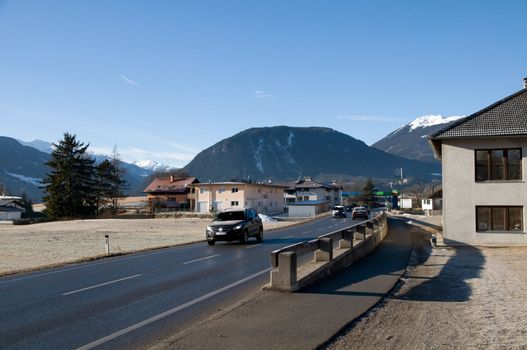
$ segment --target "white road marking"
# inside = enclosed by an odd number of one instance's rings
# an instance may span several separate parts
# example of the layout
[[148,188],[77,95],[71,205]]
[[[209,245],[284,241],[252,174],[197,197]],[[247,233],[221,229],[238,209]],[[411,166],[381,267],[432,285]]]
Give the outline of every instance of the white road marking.
[[217,255],[213,255],[202,258],[189,261],[182,263],[184,264],[188,264],[204,260],[216,257],[222,255],[220,254],[215,254]]
[[268,268],[238,281],[206,294],[200,297],[194,299],[186,303],[173,308],[157,315],[135,324],[100,339],[76,349],[78,350],[88,350],[110,341],[120,336],[131,332],[142,327],[150,324],[196,304],[237,286],[272,270]]
[[63,293],[61,294],[64,296],[70,295],[73,294],[92,289],[111,284],[115,283],[134,278],[141,276],[142,276],[142,274],[138,274],[136,275],[130,276],[115,280],[84,288],[69,292]]
[[296,237],[294,235],[290,235],[290,236],[283,237],[284,239]]
[[263,245],[263,243],[259,244],[257,244],[246,247],[246,249],[249,249]]

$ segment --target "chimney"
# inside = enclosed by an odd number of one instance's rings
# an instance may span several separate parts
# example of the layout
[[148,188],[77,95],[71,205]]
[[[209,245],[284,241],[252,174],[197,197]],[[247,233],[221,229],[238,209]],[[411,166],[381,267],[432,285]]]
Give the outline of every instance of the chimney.
[[170,177],[170,181],[171,183],[174,182],[174,177],[172,174]]
[[527,89],[527,77],[523,78],[524,85],[524,89]]

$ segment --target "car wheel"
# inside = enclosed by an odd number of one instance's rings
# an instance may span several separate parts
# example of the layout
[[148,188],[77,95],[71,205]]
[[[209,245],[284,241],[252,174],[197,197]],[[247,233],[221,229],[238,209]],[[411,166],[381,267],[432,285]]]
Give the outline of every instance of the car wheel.
[[243,243],[247,243],[249,238],[248,234],[248,230],[246,228],[243,232],[243,234],[241,242]]
[[262,242],[263,240],[263,228],[261,227],[260,226],[259,231],[257,238],[257,242]]
[[207,241],[208,245],[212,245],[211,246],[215,244],[215,240],[209,240]]

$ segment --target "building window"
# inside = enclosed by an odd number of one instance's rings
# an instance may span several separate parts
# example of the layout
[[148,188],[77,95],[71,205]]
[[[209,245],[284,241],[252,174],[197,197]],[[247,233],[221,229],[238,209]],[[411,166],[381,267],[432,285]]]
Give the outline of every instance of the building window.
[[523,207],[519,206],[476,206],[476,227],[477,231],[512,231],[519,232],[523,231]]
[[514,149],[498,149],[476,150],[475,153],[476,181],[509,180],[522,180],[522,174],[521,168],[522,164],[522,153],[520,148]]
[[200,188],[200,193],[202,194],[208,191],[204,188]]
[[239,202],[237,201],[231,201],[231,207],[239,206]]
[[234,187],[231,189],[232,194],[233,193],[237,193],[238,192],[238,188]]
[[225,192],[225,188],[220,188],[219,187],[218,192],[221,193]]

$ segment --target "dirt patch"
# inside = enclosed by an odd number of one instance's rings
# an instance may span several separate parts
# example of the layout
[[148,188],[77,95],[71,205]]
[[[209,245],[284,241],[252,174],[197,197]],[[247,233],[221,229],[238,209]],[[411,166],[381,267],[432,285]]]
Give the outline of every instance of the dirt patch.
[[[110,252],[118,254],[176,245],[187,244],[192,242],[203,241],[206,226],[210,223],[211,219],[187,218],[176,219],[115,219],[81,220],[42,223],[30,225],[14,225],[6,223],[0,224],[0,275],[82,260],[106,255],[105,246],[105,234],[110,236]],[[264,231],[291,225],[291,222],[264,222]]]

